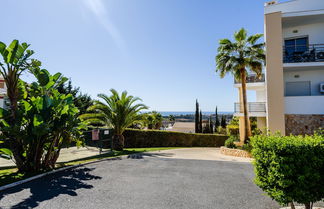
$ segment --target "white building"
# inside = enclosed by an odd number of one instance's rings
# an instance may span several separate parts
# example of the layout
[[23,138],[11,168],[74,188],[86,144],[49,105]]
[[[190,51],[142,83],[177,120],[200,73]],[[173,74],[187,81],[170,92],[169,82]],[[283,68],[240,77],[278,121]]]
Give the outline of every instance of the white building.
[[[272,132],[280,131],[283,134],[311,134],[320,127],[324,128],[324,18],[324,0],[293,0],[281,2],[274,1],[266,3],[265,8],[265,25],[266,57],[266,67],[264,79],[257,79],[252,76],[248,79],[247,89],[256,91],[256,102],[249,104],[249,117],[257,117],[259,128],[266,127]],[[236,116],[243,116],[238,103],[235,113]],[[241,87],[235,83],[235,87]]]

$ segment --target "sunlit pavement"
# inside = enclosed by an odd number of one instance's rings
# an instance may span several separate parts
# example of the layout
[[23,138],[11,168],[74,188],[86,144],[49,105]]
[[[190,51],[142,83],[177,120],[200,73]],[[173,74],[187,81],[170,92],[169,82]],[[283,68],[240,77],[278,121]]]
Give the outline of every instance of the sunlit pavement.
[[170,150],[133,155],[119,160],[108,160],[87,165],[46,177],[0,193],[0,207],[5,208],[74,208],[78,208],[147,209],[195,209],[199,208],[222,209],[271,209],[280,208],[277,204],[264,194],[253,182],[254,173],[251,163],[210,158],[217,149],[204,148]]

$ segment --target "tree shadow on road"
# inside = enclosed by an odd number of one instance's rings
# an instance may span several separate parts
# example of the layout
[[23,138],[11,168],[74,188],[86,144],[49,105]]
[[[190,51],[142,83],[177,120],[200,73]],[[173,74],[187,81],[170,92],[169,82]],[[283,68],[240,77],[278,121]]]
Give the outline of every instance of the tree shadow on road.
[[94,168],[79,167],[71,170],[66,170],[53,175],[50,175],[8,190],[0,194],[0,200],[6,196],[13,195],[29,188],[31,195],[27,198],[18,203],[13,203],[16,205],[5,206],[5,208],[32,208],[37,207],[40,203],[44,201],[49,200],[63,194],[73,196],[77,196],[76,190],[81,189],[90,189],[94,187],[90,184],[87,184],[86,181],[98,179],[102,178],[91,174],[91,172]]
[[171,157],[175,155],[172,153],[159,153],[151,152],[153,153],[147,152],[142,152],[144,153],[139,153],[131,154],[126,157],[129,159],[143,159],[145,157],[162,157],[160,158]]

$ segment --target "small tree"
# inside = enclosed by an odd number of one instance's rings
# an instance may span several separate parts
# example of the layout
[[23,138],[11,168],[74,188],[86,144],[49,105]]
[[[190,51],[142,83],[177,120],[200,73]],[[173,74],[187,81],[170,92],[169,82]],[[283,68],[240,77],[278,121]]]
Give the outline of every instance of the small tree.
[[218,115],[218,109],[216,105],[215,116],[215,132],[217,133],[218,132],[218,128],[220,125],[220,123]]
[[196,104],[195,119],[195,133],[200,133],[199,124],[200,117],[199,114],[199,104],[196,98]]
[[256,176],[255,183],[272,198],[282,205],[290,204],[292,209],[294,209],[294,202],[304,204],[306,209],[311,209],[314,202],[323,200],[324,196],[324,147],[323,145],[324,139],[323,135],[316,134],[313,136],[286,136],[274,135],[270,136],[264,135],[259,135],[253,136],[251,140],[252,150],[252,154],[255,160],[254,163],[255,172]]
[[175,116],[173,115],[169,115],[169,121],[171,122],[175,122]]

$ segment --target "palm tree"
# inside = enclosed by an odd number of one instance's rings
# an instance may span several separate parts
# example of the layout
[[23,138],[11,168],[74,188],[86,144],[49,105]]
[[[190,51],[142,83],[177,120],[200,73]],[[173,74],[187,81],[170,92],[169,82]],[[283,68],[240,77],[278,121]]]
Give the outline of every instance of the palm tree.
[[124,138],[123,133],[125,129],[129,127],[135,123],[140,121],[142,118],[139,113],[140,111],[149,108],[143,104],[137,102],[142,100],[139,98],[128,95],[126,91],[122,92],[120,96],[117,91],[113,89],[111,89],[112,96],[108,96],[104,94],[99,94],[98,97],[104,101],[95,101],[94,105],[90,106],[88,109],[89,113],[84,114],[79,117],[83,119],[88,123],[91,124],[91,123],[100,124],[104,126],[112,127],[114,129],[114,133],[112,146],[113,150],[122,151],[124,147]]
[[248,74],[248,70],[253,72],[260,76],[262,75],[262,70],[265,60],[264,43],[258,42],[263,35],[259,34],[248,36],[246,30],[243,28],[236,32],[235,31],[234,37],[235,41],[233,42],[228,39],[221,39],[219,42],[218,52],[216,58],[216,73],[217,71],[222,79],[228,72],[234,75],[235,79],[241,81],[241,85],[243,100],[244,126],[244,143],[248,142],[250,134],[248,110],[247,109],[246,82],[246,78]]

